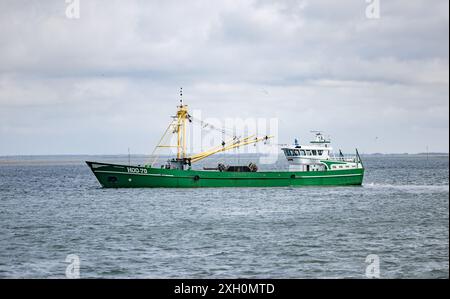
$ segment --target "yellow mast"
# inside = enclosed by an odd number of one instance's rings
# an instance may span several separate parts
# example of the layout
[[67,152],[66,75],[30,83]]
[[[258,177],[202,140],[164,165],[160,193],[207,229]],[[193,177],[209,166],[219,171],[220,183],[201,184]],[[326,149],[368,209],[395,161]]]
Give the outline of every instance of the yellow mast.
[[[178,108],[177,112],[172,121],[167,128],[164,134],[161,138],[159,142],[156,146],[152,153],[153,160],[150,164],[151,168],[156,162],[159,156],[155,156],[157,149],[164,148],[177,148],[177,159],[182,159],[186,158],[187,151],[186,150],[187,145],[186,130],[186,122],[189,118],[188,105],[183,105],[182,94],[182,87],[180,90],[180,105],[176,107]],[[165,137],[170,133],[177,133],[177,145],[163,144]]]
[[187,142],[186,133],[186,122],[189,116],[188,110],[188,106],[187,105],[183,105],[182,96],[182,87],[180,90],[180,106],[178,106],[178,109],[176,117],[177,119],[177,159],[182,159],[186,158],[186,146]]

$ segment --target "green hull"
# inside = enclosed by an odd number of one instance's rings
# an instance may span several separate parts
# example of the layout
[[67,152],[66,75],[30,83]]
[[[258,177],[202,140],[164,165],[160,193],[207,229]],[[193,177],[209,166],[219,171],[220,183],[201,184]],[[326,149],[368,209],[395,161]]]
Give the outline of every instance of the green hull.
[[102,186],[106,188],[188,188],[211,187],[276,187],[299,186],[338,186],[361,185],[363,180],[364,168],[356,169],[300,172],[296,171],[245,172],[229,172],[190,170],[165,169],[135,166],[109,164],[94,162],[86,162]]

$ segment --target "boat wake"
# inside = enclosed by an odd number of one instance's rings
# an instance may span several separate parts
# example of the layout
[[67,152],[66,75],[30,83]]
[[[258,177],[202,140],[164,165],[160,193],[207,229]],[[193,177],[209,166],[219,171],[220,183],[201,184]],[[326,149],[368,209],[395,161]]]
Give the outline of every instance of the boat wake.
[[394,189],[402,191],[419,192],[423,191],[424,192],[449,192],[449,185],[425,185],[403,184],[383,184],[371,182],[369,183],[365,183],[364,182],[363,187],[373,189]]

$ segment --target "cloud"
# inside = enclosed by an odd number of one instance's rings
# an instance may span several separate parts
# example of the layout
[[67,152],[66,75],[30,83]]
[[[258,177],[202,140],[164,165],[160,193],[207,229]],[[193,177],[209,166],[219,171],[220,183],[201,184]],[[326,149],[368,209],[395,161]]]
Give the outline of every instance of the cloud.
[[[151,145],[156,143],[174,108],[179,87],[184,86],[186,100],[195,108],[203,109],[203,114],[218,117],[279,117],[280,141],[290,142],[295,136],[306,138],[310,129],[327,130],[342,147],[360,147],[366,152],[420,152],[428,145],[432,151],[448,151],[448,96],[449,92],[448,45],[448,1],[381,1],[381,19],[371,21],[365,17],[366,2],[361,0],[329,1],[201,1],[157,1],[81,0],[81,19],[65,18],[66,1],[8,1],[0,1],[0,154],[59,153],[121,153],[131,146],[135,152],[148,153]],[[375,135],[385,142],[373,143]]]

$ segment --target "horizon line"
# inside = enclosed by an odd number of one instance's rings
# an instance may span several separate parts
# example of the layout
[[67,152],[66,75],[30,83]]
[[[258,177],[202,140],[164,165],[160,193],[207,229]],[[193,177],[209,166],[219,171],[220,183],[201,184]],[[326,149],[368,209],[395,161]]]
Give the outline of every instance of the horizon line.
[[[68,156],[153,156],[150,154],[142,154],[140,153],[136,154],[118,153],[116,154],[12,154],[0,155],[0,157],[35,157]],[[450,152],[422,152],[412,153],[404,152],[400,153],[392,152],[376,152],[372,153],[359,153],[362,155],[450,155]],[[239,153],[241,154],[233,153],[218,153],[215,155],[267,155],[267,153]],[[152,155],[155,156],[173,156],[166,154],[164,155]],[[354,154],[352,153],[343,153],[346,154]],[[283,153],[278,153],[281,155]]]

